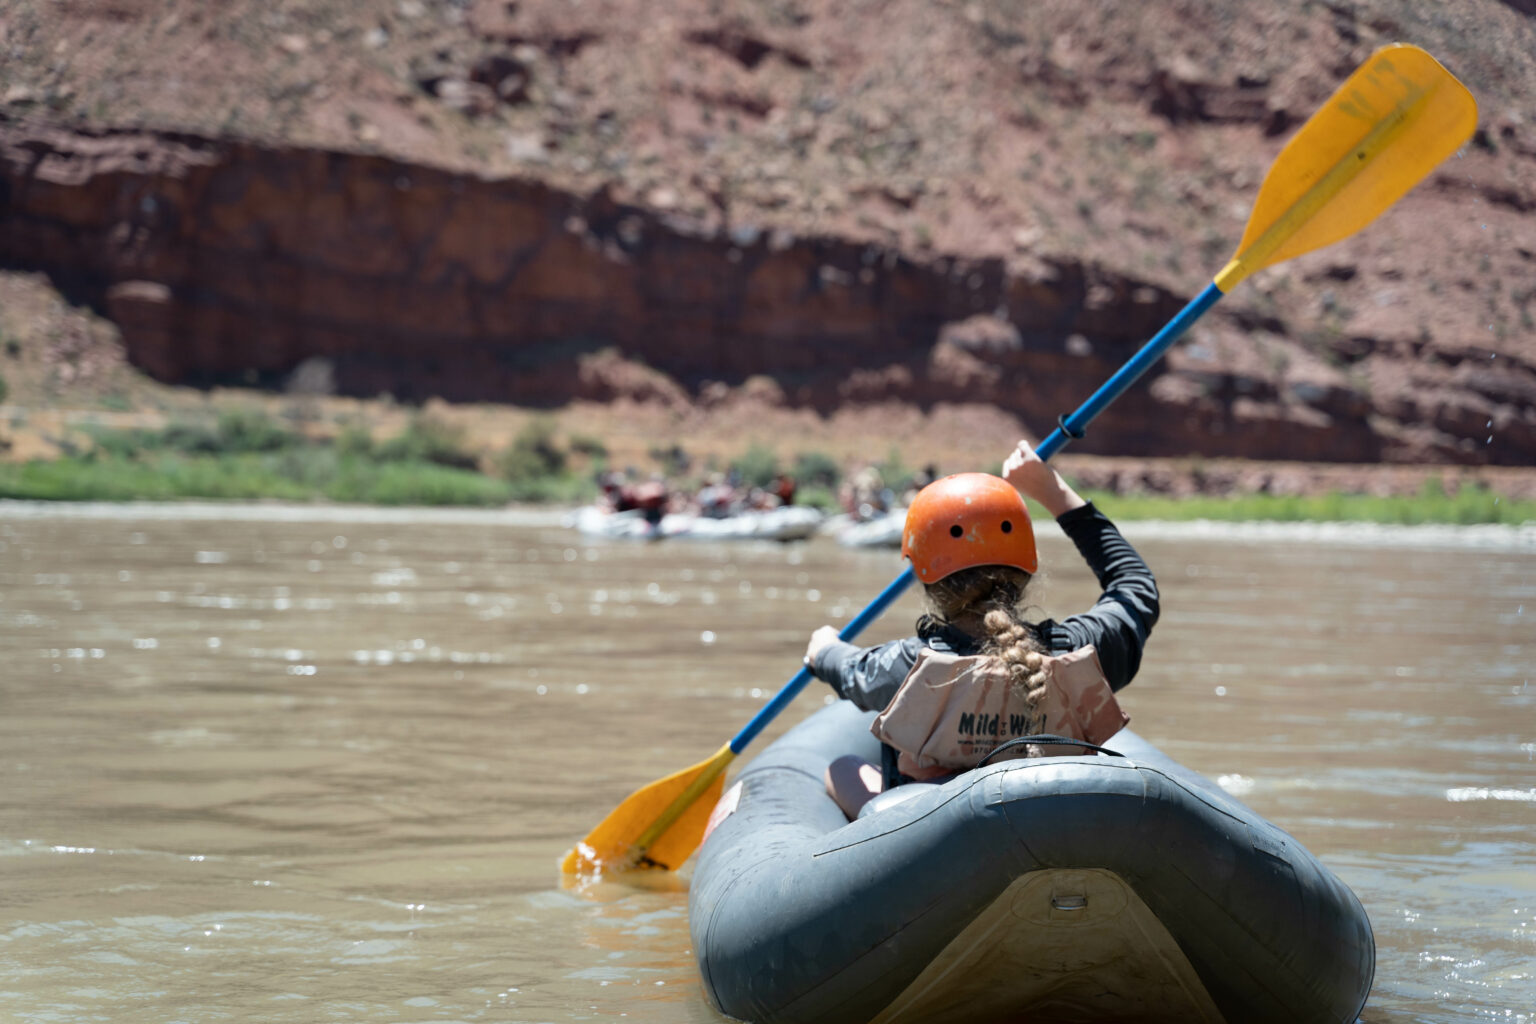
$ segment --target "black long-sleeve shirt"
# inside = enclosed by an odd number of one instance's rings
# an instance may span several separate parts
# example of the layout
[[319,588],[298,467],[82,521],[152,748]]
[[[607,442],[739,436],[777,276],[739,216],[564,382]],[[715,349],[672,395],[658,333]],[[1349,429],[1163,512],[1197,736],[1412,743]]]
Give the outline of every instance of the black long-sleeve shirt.
[[[1155,578],[1142,558],[1104,514],[1090,504],[1064,513],[1057,521],[1097,577],[1103,592],[1090,610],[1059,621],[1046,620],[1034,625],[1039,641],[1052,654],[1066,653],[1093,644],[1112,689],[1118,691],[1130,682],[1139,668],[1144,645],[1161,612]],[[813,674],[831,684],[835,692],[865,710],[883,710],[910,671],[924,646],[965,655],[978,653],[984,642],[952,627],[936,626],[918,635],[867,648],[837,640],[819,651],[811,667]]]

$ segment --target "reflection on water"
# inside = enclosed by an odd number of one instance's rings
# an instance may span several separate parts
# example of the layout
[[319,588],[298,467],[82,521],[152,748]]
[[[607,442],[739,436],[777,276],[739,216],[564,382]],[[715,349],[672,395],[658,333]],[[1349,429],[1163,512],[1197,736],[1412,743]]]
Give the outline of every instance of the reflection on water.
[[[305,509],[47,511],[0,507],[0,974],[0,1017],[34,1020],[722,1020],[704,1002],[686,931],[686,874],[563,889],[555,860],[634,787],[707,757],[792,674],[811,628],[848,619],[896,573],[894,555],[826,544],[669,546],[587,542],[539,517]],[[1536,1021],[1536,692],[1531,689],[1536,551],[1410,547],[1273,536],[1238,543],[1129,529],[1163,583],[1165,611],[1141,676],[1121,697],[1138,730],[1294,833],[1346,879],[1369,909],[1379,944],[1377,980],[1365,1021]],[[1065,615],[1092,598],[1093,584],[1059,536],[1043,537],[1042,613]],[[865,639],[902,634],[918,608],[909,595]],[[825,698],[812,688],[756,748]]]

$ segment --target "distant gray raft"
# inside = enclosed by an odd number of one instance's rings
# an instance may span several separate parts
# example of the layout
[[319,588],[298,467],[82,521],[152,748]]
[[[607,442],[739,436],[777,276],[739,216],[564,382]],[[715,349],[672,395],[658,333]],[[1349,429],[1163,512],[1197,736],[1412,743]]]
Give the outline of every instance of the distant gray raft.
[[840,701],[798,725],[744,768],[716,812],[735,806],[704,842],[690,884],[690,932],[707,994],[722,1013],[757,1024],[839,1024],[917,1022],[1221,1022],[1259,1024],[1356,1021],[1371,988],[1376,950],[1367,916],[1353,892],[1286,833],[1127,730],[1105,744],[1127,756],[1056,757],[1002,762],[936,785],[901,787],[851,824],[825,793],[821,773],[835,756],[852,753],[879,760],[867,715]]

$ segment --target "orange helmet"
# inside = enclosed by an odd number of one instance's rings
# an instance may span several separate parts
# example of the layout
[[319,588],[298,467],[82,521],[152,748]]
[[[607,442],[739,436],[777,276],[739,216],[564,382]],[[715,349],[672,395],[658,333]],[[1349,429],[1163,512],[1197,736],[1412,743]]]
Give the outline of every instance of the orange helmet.
[[903,556],[909,558],[920,582],[930,585],[962,569],[988,565],[1011,566],[1032,574],[1038,569],[1038,558],[1031,522],[1021,494],[1001,477],[983,473],[961,473],[940,479],[923,488],[908,507],[901,548]]

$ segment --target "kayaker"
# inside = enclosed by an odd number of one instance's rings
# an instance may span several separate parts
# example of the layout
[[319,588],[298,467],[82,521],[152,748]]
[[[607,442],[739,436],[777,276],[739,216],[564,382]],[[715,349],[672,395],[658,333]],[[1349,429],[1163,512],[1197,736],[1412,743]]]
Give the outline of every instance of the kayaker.
[[[924,587],[931,611],[918,619],[916,635],[865,649],[839,640],[834,626],[823,626],[811,634],[805,664],[840,695],[866,710],[880,711],[872,730],[885,742],[886,764],[878,767],[858,758],[840,758],[827,771],[828,789],[850,817],[872,796],[901,782],[945,776],[994,758],[1085,752],[1076,746],[1010,740],[1043,732],[1098,743],[1128,721],[1112,697],[1135,677],[1149,635],[1159,616],[1159,595],[1152,571],[1107,517],[1079,495],[1022,440],[1003,464],[1001,477],[979,473],[958,474],[935,481],[917,495],[908,510],[901,548]],[[1021,615],[1026,588],[1039,567],[1033,531],[1021,493],[1047,510],[1074,543],[1101,585],[1102,593],[1090,610],[1058,621],[1027,622]]]

